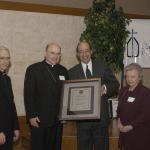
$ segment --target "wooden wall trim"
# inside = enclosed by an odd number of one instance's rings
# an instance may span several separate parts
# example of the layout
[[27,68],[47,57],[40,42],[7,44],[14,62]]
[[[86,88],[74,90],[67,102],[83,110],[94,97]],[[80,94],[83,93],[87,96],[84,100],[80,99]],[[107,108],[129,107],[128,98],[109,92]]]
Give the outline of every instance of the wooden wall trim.
[[32,12],[50,13],[55,14],[73,15],[76,16],[85,16],[85,15],[87,11],[86,9],[75,8],[63,7],[53,6],[38,4],[34,4],[24,3],[16,2],[0,1],[0,9],[7,10],[23,11]]
[[[87,9],[74,8],[66,7],[53,6],[38,4],[25,3],[17,2],[1,1],[0,2],[0,9],[7,10],[23,11],[32,12],[48,13],[57,14],[71,15],[76,16],[85,16],[87,12]],[[127,14],[126,12],[125,16],[128,18],[133,19],[150,19],[150,15],[131,14]]]
[[125,14],[126,17],[130,19],[150,19],[150,16],[146,15],[134,14]]

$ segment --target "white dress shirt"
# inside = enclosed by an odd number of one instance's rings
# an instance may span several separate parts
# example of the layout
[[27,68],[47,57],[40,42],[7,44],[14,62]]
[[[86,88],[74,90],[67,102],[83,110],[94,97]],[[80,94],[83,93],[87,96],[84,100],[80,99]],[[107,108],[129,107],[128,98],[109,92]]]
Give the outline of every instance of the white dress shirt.
[[86,78],[86,67],[88,66],[89,71],[90,69],[91,75],[93,74],[92,69],[92,61],[90,60],[88,64],[86,64],[82,62],[81,63],[84,73],[84,74]]
[[[82,63],[84,62],[81,62],[81,64],[84,72],[85,78],[86,76],[86,69],[87,65],[88,65],[88,69],[90,70],[91,74],[92,75],[93,75],[92,66],[92,61],[90,60],[88,64]],[[107,92],[107,88],[105,84],[103,85],[104,87],[104,94],[108,93]]]

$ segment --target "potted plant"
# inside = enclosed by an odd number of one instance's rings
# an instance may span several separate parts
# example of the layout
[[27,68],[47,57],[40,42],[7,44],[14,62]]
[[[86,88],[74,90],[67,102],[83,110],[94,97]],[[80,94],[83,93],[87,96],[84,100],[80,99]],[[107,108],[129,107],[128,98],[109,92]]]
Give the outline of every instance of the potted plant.
[[130,20],[125,17],[123,11],[124,10],[120,7],[116,8],[114,0],[94,0],[92,6],[88,11],[87,15],[85,17],[84,21],[86,25],[86,28],[81,35],[80,40],[87,40],[90,44],[92,48],[93,54],[94,59],[99,59],[107,63],[107,64],[112,70],[112,71],[116,73],[121,71],[123,67],[123,59],[126,40],[128,36],[128,32],[126,28],[127,25],[129,24]]

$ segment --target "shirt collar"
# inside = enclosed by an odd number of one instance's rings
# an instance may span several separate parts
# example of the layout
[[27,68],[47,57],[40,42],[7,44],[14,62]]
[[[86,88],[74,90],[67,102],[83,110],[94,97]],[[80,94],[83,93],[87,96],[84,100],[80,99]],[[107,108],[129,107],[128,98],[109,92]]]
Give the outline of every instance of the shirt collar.
[[54,65],[50,64],[48,61],[44,60],[44,61],[48,66],[52,67],[56,66]]
[[86,68],[86,65],[88,65],[88,67],[92,66],[92,61],[91,60],[87,63],[89,64],[85,64],[84,62],[81,62],[82,66]]
[[86,64],[82,62],[81,63],[84,73],[86,72],[86,66],[88,65],[88,68],[92,74],[92,63],[91,59],[88,63],[88,64]]

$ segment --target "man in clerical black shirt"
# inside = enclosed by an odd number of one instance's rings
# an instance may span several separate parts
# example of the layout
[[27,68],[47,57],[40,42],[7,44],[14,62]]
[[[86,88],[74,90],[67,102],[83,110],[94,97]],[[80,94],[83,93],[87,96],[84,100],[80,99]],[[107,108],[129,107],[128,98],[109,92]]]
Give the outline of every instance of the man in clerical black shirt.
[[0,150],[12,150],[13,148],[13,141],[16,141],[19,137],[19,126],[18,121],[15,104],[14,105],[14,100],[12,88],[11,81],[8,75],[6,74],[10,66],[10,54],[8,48],[4,47],[5,46],[0,46]]
[[68,79],[68,73],[66,69],[66,68],[59,64],[61,55],[61,50],[60,46],[56,43],[51,43],[46,46],[45,55],[45,59],[41,62],[36,63],[29,66],[26,71],[24,86],[24,98],[26,114],[27,120],[30,126],[31,132],[31,146],[32,150],[55,150],[56,148],[56,140],[57,130],[59,125],[58,114],[60,102],[60,98],[62,81]]

